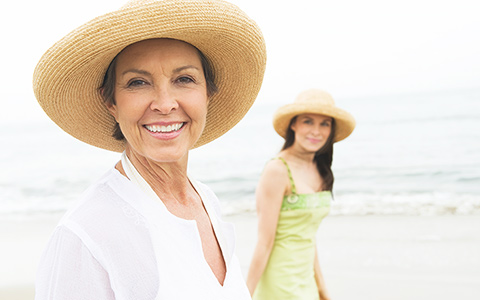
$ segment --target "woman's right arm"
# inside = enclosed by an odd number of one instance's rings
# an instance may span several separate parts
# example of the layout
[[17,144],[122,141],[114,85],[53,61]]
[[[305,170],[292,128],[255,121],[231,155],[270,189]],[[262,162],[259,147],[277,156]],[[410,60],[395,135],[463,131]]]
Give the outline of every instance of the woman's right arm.
[[109,277],[107,273],[82,242],[80,238],[67,228],[61,226],[57,227],[44,253],[39,265],[35,289],[35,300],[83,300],[92,299],[113,300],[115,297],[110,285]]
[[288,187],[288,174],[284,164],[279,160],[273,160],[267,163],[263,172],[256,190],[256,204],[258,220],[258,235],[256,247],[254,251],[247,278],[247,285],[251,295],[253,295],[255,289],[267,264],[274,243],[277,224],[283,198],[287,191]]

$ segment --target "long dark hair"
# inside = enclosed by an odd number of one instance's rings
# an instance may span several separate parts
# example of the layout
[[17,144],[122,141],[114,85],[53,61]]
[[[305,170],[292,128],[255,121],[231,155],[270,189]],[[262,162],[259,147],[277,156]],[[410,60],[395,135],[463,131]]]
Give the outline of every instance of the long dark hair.
[[[331,132],[324,146],[315,153],[314,160],[316,164],[318,172],[323,180],[322,190],[333,191],[334,176],[331,168],[333,157],[333,147],[335,132],[335,121],[332,117]],[[292,124],[296,121],[297,117],[297,116],[291,119],[289,126],[288,126],[284,144],[281,150],[284,150],[292,146],[295,140],[295,132],[291,128]]]

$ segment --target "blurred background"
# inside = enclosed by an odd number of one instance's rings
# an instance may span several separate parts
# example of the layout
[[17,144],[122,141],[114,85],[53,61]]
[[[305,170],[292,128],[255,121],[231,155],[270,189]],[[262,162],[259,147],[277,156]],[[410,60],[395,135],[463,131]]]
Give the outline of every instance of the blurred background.
[[[478,214],[480,210],[480,67],[480,19],[478,15],[480,4],[476,1],[448,1],[408,0],[399,2],[385,1],[266,1],[234,0],[237,4],[258,23],[264,33],[268,50],[268,64],[263,86],[256,103],[239,125],[218,140],[191,152],[190,173],[195,177],[211,186],[225,205],[226,213],[253,210],[256,182],[266,161],[277,154],[283,141],[274,131],[271,124],[272,115],[277,108],[292,101],[301,90],[319,87],[331,93],[339,106],[352,113],[358,122],[352,137],[335,145],[334,170],[335,176],[336,214]],[[1,13],[3,71],[1,77],[0,140],[3,146],[0,156],[0,216],[45,213],[63,211],[93,181],[100,176],[118,160],[119,156],[78,142],[54,125],[37,104],[32,91],[31,79],[34,68],[41,56],[53,43],[84,22],[122,5],[123,1],[48,1],[7,2]]]
[[[386,1],[382,0],[282,1],[231,0],[257,22],[264,33],[268,54],[267,68],[262,88],[255,104],[239,124],[219,139],[191,152],[189,166],[191,176],[209,185],[220,199],[226,216],[254,232],[255,188],[265,163],[279,151],[283,141],[274,131],[271,122],[274,111],[282,105],[292,102],[298,93],[308,88],[321,88],[332,94],[338,106],[352,113],[358,126],[349,138],[335,145],[333,169],[335,175],[333,216],[321,225],[320,240],[325,242],[319,247],[327,280],[338,299],[353,299],[345,294],[344,285],[371,292],[378,289],[379,283],[396,288],[398,299],[423,299],[443,298],[479,299],[480,295],[480,26],[480,2],[472,0],[441,1],[425,0]],[[33,71],[42,54],[54,43],[72,30],[93,18],[123,5],[124,1],[92,1],[27,0],[3,2],[0,12],[2,70],[0,74],[0,144],[0,257],[0,287],[25,284],[31,287],[36,262],[58,218],[85,189],[118,161],[119,155],[84,144],[65,133],[49,120],[35,100],[31,82]],[[242,227],[238,225],[241,264],[247,269],[255,237],[242,236]],[[387,290],[376,298],[367,292],[355,299],[397,299]],[[364,271],[372,267],[380,268],[385,275]],[[417,287],[417,298],[408,293]]]

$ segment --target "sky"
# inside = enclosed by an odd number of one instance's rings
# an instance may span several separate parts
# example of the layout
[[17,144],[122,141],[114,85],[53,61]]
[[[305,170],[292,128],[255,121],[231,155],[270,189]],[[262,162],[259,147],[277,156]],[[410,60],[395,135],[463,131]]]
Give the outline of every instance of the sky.
[[[257,102],[264,103],[277,102],[281,104],[291,102],[300,91],[310,88],[321,88],[328,91],[336,98],[363,98],[371,96],[462,89],[480,89],[480,0],[408,0],[398,1],[376,0],[308,0],[287,1],[231,0],[257,22],[265,36],[268,60],[264,83]],[[64,1],[56,0],[28,0],[3,2],[0,14],[1,52],[3,69],[0,75],[1,101],[13,109],[0,111],[0,120],[9,121],[20,118],[39,119],[46,118],[34,99],[31,81],[34,68],[43,53],[54,43],[72,30],[95,17],[120,7],[126,1],[100,0]]]

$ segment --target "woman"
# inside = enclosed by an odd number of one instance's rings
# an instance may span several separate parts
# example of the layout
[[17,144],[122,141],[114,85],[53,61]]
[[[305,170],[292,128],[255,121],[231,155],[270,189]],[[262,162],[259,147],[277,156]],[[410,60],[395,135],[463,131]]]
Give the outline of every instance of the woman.
[[262,35],[256,24],[235,6],[223,1],[173,1],[131,1],[121,9],[92,20],[63,38],[45,53],[36,68],[34,76],[34,90],[39,103],[52,120],[72,136],[97,147],[123,153],[119,162],[88,190],[60,221],[45,251],[38,270],[35,299],[250,299],[234,250],[233,225],[221,222],[218,199],[209,188],[187,176],[189,150],[214,140],[232,128],[250,108],[260,88],[265,68],[265,47]]
[[302,92],[293,103],[279,108],[274,116],[273,124],[277,133],[285,139],[284,145],[277,157],[267,163],[259,182],[256,193],[258,220],[258,241],[253,256],[247,280],[247,285],[254,299],[298,300],[317,299],[329,299],[319,264],[315,240],[316,233],[322,219],[329,213],[334,178],[331,169],[333,150],[333,143],[346,138],[354,130],[355,122],[350,114],[336,107],[332,98],[327,92],[312,89]]

